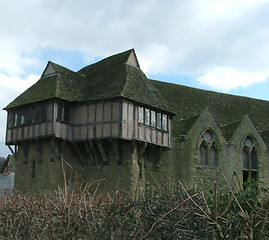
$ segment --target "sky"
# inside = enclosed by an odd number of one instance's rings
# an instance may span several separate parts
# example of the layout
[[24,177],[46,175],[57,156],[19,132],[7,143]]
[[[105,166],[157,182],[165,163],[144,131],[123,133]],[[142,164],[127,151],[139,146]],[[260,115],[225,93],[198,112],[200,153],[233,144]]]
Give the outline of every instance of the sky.
[[[0,0],[0,105],[1,109],[38,80],[49,60],[76,71],[105,57],[134,48],[136,52],[142,71],[150,78],[208,90],[269,100],[269,0],[138,0],[134,1],[124,0],[75,0],[16,0],[8,1]],[[5,136],[6,112],[2,110],[0,114],[0,156],[6,156],[10,151],[4,146]]]

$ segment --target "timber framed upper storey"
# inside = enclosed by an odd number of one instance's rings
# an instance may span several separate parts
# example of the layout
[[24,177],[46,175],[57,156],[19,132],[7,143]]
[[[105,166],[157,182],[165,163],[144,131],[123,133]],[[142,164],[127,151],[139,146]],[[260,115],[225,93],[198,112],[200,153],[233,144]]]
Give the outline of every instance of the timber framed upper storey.
[[141,70],[134,49],[109,57],[75,72],[49,61],[39,80],[8,105],[5,109],[8,113],[6,140],[6,145],[16,145],[26,141],[50,137],[54,137],[70,141],[81,141],[93,139],[116,139],[135,140],[169,148],[171,144],[171,124],[174,113],[171,107],[156,87],[145,75]]

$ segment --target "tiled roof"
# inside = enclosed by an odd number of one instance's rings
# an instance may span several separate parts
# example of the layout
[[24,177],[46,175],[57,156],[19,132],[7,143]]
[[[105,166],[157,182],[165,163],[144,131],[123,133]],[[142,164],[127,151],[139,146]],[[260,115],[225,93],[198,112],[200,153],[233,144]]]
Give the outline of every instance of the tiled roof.
[[5,109],[11,108],[35,102],[53,98],[57,98],[71,102],[80,102],[91,101],[121,97],[135,101],[141,104],[148,105],[154,108],[160,109],[167,112],[173,112],[170,106],[154,85],[137,66],[132,65],[127,62],[130,55],[135,51],[132,49],[125,52],[109,57],[89,66],[85,67],[78,72],[74,72],[55,63],[49,62],[47,67],[50,63],[55,71],[53,74],[45,75],[31,87],[24,92],[7,106]]
[[209,107],[210,111],[219,125],[222,126],[227,126],[222,129],[226,138],[229,139],[238,122],[242,120],[245,115],[249,116],[254,125],[261,135],[265,140],[266,133],[269,133],[269,102],[262,100],[220,93],[193,88],[175,84],[151,80],[160,92],[173,108],[177,115],[174,118],[173,129],[174,135],[179,134],[183,131],[180,128],[180,123],[183,119],[187,119],[196,115],[200,115],[206,107]]

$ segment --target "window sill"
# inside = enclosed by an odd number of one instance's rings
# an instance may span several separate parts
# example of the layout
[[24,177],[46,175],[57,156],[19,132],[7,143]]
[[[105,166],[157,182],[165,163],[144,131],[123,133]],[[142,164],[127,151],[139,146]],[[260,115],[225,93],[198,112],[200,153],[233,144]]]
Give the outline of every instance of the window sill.
[[139,126],[141,126],[149,128],[162,132],[168,133],[169,131],[168,130],[164,130],[150,125],[147,125],[142,123],[138,123]]

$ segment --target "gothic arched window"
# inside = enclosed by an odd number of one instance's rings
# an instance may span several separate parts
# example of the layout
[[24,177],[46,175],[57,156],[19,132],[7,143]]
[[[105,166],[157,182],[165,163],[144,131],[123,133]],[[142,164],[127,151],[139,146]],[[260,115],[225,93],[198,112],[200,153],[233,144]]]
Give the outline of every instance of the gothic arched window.
[[249,136],[247,137],[246,137],[243,143],[242,153],[242,157],[243,177],[243,183],[247,181],[248,179],[252,179],[256,181],[258,180],[258,161],[257,148],[255,143],[251,137]]
[[201,165],[207,165],[216,166],[218,165],[217,158],[218,153],[216,145],[216,135],[209,130],[208,130],[203,134],[202,139],[202,143],[201,143],[199,148],[200,154],[200,161]]

